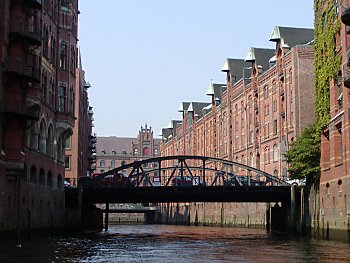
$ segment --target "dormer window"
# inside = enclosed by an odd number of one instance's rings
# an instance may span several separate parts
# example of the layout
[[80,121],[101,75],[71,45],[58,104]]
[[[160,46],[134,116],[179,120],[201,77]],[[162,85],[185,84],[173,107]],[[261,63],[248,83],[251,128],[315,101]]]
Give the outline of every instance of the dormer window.
[[103,148],[101,151],[102,154],[106,154],[106,152]]
[[112,150],[112,154],[116,154],[116,151],[114,150]]

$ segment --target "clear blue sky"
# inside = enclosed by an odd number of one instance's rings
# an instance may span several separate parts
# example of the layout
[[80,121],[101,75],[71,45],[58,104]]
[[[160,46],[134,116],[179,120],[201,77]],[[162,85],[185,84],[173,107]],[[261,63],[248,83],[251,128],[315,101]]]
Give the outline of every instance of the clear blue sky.
[[212,79],[214,83],[225,83],[225,76],[221,69],[226,58],[245,58],[249,47],[267,47],[274,48],[274,44],[268,40],[275,25],[302,27],[313,27],[313,0],[270,0],[266,1],[256,0],[249,1],[233,0],[123,0],[113,0],[93,1],[81,0],[79,8],[81,12],[79,22],[79,44],[81,48],[83,67],[86,72],[86,78],[93,85],[89,91],[90,103],[94,108],[95,127],[94,131],[100,136],[136,137],[141,126],[147,123],[153,127],[154,133],[158,135],[162,127],[167,126],[171,118],[180,120],[181,116],[177,111],[181,101],[199,101],[210,102],[206,92]]

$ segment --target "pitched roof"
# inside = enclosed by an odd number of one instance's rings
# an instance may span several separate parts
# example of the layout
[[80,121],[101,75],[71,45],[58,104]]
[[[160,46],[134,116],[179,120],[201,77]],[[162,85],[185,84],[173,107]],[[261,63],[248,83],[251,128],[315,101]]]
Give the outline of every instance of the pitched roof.
[[249,62],[248,64],[244,59],[239,59],[227,58],[222,69],[223,72],[230,72],[231,77],[234,81],[235,82],[242,78],[243,76],[243,69],[248,67],[251,66]]
[[275,42],[279,40],[283,40],[283,45],[288,45],[289,49],[297,45],[300,45],[308,43],[314,39],[314,29],[310,28],[301,28],[289,27],[275,26],[274,30],[273,31],[269,40],[273,42]]
[[226,90],[227,89],[227,85],[225,84],[220,84],[212,83],[209,87],[207,92],[207,96],[208,95],[214,96],[214,99],[218,99],[217,98],[221,101],[222,95]]
[[[128,154],[132,154],[133,152],[132,145],[138,143],[137,138],[130,138],[122,137],[110,136],[108,137],[97,137],[96,150],[97,155],[101,155],[103,149],[105,152],[105,154],[112,154],[112,151],[115,151],[116,154],[123,154],[124,151]],[[160,141],[160,139],[154,139],[154,141],[155,145],[159,145]]]
[[179,107],[178,111],[181,112],[187,111],[188,108],[190,104],[190,102],[181,102],[180,106]]
[[255,61],[256,65],[257,66],[261,66],[263,70],[264,71],[268,69],[269,69],[269,61],[275,54],[275,49],[258,48],[252,47],[251,47],[245,59],[246,62],[251,62]]
[[191,102],[192,112],[193,110],[194,114],[198,116],[198,118],[199,118],[203,117],[204,113],[203,112],[203,108],[206,107],[212,103],[204,102]]
[[113,149],[117,154],[122,154],[124,150],[127,154],[133,154],[132,143],[137,143],[137,139],[135,138],[128,138],[122,137],[110,136],[108,137],[97,137],[97,141],[96,146],[97,155],[101,154],[103,149],[105,152],[105,154],[112,154]]

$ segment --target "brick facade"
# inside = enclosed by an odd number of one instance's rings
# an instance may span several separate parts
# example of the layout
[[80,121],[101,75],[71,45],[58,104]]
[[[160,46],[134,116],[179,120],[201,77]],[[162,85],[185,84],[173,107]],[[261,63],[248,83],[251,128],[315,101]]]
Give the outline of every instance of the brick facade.
[[85,74],[81,67],[81,58],[76,74],[77,78],[76,77],[75,108],[75,114],[76,118],[72,136],[68,137],[65,143],[65,180],[71,185],[76,187],[79,176],[89,176],[91,172],[91,166],[92,162],[91,158],[93,151],[92,138],[94,135],[92,134],[93,108],[89,103],[88,95],[88,91],[91,87],[90,83],[85,81]]
[[[207,93],[211,99],[208,103],[188,102],[182,102],[179,109],[182,114],[181,120],[172,120],[169,126],[162,129],[161,156],[178,155],[197,155],[215,157],[245,164],[283,178],[288,179],[287,164],[283,154],[288,148],[290,143],[300,134],[302,129],[314,121],[314,110],[313,35],[313,29],[307,29],[276,27],[270,40],[276,43],[276,49],[251,48],[245,60],[227,58],[222,71],[226,73],[226,84],[211,84]],[[211,203],[194,203],[188,204],[180,204],[162,205],[165,214],[191,214],[190,221],[205,225],[258,226],[263,227],[266,222],[266,204],[243,204],[229,203],[225,204]],[[240,174],[245,172],[237,170],[236,173]],[[187,165],[201,165],[195,163]]]
[[142,125],[139,132],[137,138],[129,138],[112,136],[108,137],[97,137],[96,149],[97,147],[95,173],[102,173],[115,168],[132,162],[159,156],[160,154],[160,149],[159,147],[160,139],[155,139],[154,137],[152,128],[147,126],[147,123],[144,128]]
[[[0,231],[15,227],[16,216],[20,228],[33,227],[51,227],[62,226],[64,221],[64,198],[63,183],[65,171],[64,166],[64,142],[72,133],[75,120],[75,108],[77,52],[78,0],[69,1],[63,0],[30,0],[26,1],[18,0],[12,1],[4,0],[0,2],[0,192],[3,193],[0,198]],[[15,213],[18,205],[19,213]]]
[[[340,32],[333,37],[336,39],[336,48],[335,52],[342,57],[342,62],[338,79],[330,81],[330,123],[321,136],[321,168],[320,187],[319,191],[320,197],[320,220],[319,224],[320,228],[329,233],[329,230],[349,230],[350,214],[349,202],[350,188],[350,150],[350,136],[349,122],[350,115],[349,92],[350,84],[347,88],[345,82],[348,80],[349,64],[349,59],[348,50],[350,46],[350,38],[348,32],[348,27],[350,23],[346,25],[340,21],[341,27]],[[350,8],[350,1],[324,1],[323,8],[320,13],[315,13],[316,19],[323,14],[324,10],[329,3],[341,20],[344,12]]]
[[200,155],[221,158],[246,164],[278,176],[287,178],[287,165],[283,154],[288,148],[289,143],[299,135],[302,129],[314,120],[314,105],[313,48],[311,44],[304,44],[312,40],[313,35],[304,42],[291,47],[282,47],[282,38],[273,40],[276,44],[276,50],[252,48],[245,60],[239,59],[227,59],[222,71],[226,73],[227,84],[212,84],[207,93],[211,98],[210,103],[202,103],[200,108],[196,110],[188,110],[194,103],[183,102],[180,108],[182,119],[174,124],[174,120],[167,128],[162,129],[161,156],[186,154],[191,155]]

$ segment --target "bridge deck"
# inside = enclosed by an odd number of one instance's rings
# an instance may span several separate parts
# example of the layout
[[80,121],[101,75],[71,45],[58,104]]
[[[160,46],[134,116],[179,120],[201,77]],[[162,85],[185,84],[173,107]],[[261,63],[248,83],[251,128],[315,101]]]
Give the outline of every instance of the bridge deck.
[[93,189],[83,189],[83,200],[88,203],[156,203],[179,202],[290,202],[291,196],[291,191],[290,186],[263,186],[229,187],[218,186],[204,187],[195,186],[191,187],[149,187],[127,188]]

